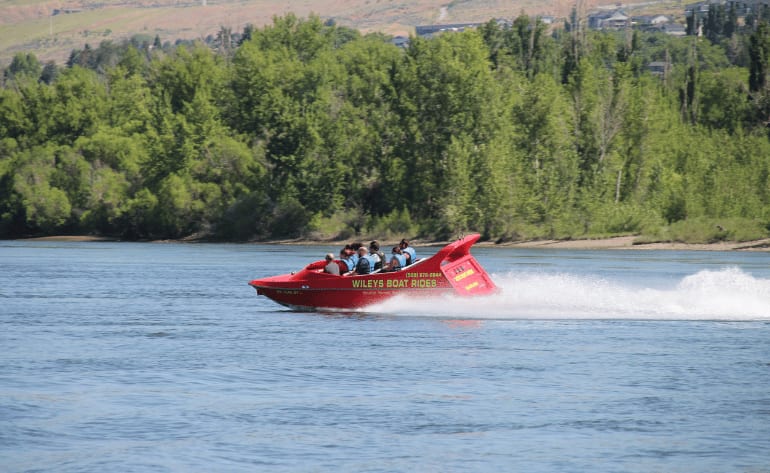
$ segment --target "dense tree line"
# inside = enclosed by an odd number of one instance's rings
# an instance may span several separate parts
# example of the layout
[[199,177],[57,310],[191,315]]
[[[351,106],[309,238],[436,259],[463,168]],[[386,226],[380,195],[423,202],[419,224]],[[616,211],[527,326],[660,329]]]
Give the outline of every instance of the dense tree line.
[[[261,29],[250,27],[238,36],[223,28],[213,46],[198,43],[162,45],[158,39],[109,43],[73,52],[66,66],[39,63],[32,54],[19,54],[4,72],[0,98],[0,236],[10,237],[64,233],[92,233],[133,239],[176,238],[194,235],[231,240],[371,234],[385,237],[399,235],[446,238],[472,230],[494,239],[571,238],[641,233],[653,239],[745,239],[766,236],[770,223],[770,92],[770,27],[761,21],[753,28],[707,39],[671,37],[652,33],[597,33],[573,29],[550,32],[539,22],[522,15],[509,28],[492,21],[477,30],[425,39],[412,38],[406,50],[395,47],[381,34],[366,35],[313,18],[303,19],[288,15]],[[654,75],[646,68],[654,60],[666,65]]]

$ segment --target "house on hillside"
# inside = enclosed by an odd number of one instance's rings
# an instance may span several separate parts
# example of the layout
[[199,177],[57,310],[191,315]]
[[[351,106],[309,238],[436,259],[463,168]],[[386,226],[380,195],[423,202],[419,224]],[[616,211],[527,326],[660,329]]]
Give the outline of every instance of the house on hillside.
[[698,2],[685,5],[685,16],[689,17],[695,15],[700,18],[705,17],[708,13],[709,7],[712,2],[708,0]]
[[675,22],[669,17],[665,15],[645,15],[643,16],[636,16],[632,18],[632,23],[633,27],[642,31],[651,32],[659,32],[675,36],[684,36],[686,33],[685,26]]
[[678,23],[671,22],[663,25],[660,27],[660,31],[669,35],[674,36],[686,36],[686,28],[682,25]]
[[423,25],[415,26],[415,34],[420,37],[429,38],[437,34],[448,32],[461,32],[467,29],[474,29],[484,24],[482,23],[458,23],[456,24]]
[[642,16],[638,16],[632,17],[632,25],[637,28],[644,31],[657,31],[664,25],[672,21],[667,15],[644,15]]
[[[466,30],[479,28],[487,23],[466,23],[448,24],[426,25],[415,26],[415,34],[420,37],[429,38],[437,34],[449,32],[461,32]],[[497,18],[490,20],[496,22],[499,27],[503,29],[511,27],[512,23],[510,20]]]
[[647,64],[647,69],[651,74],[662,78],[666,77],[671,68],[671,64],[667,62],[661,61],[654,61]]
[[79,13],[83,11],[82,9],[74,8],[57,8],[52,10],[52,16],[54,16],[66,14],[72,14]]
[[588,15],[588,24],[589,28],[599,30],[624,29],[631,26],[631,19],[621,10],[617,10],[613,12],[599,12]]
[[770,7],[770,0],[704,0],[702,1],[685,5],[685,16],[690,17],[694,15],[701,19],[707,16],[711,6],[716,5],[723,6],[727,8],[735,7],[738,17],[745,17],[746,15],[763,7]]
[[391,43],[398,47],[403,48],[407,48],[409,45],[409,38],[404,36],[394,36],[396,37],[392,38]]

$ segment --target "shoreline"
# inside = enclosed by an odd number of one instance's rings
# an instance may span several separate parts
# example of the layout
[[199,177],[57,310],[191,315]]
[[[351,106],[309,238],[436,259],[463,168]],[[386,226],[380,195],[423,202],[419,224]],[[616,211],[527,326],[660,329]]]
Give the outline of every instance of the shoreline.
[[[621,236],[598,239],[560,240],[536,240],[496,243],[488,241],[484,242],[479,242],[474,246],[489,248],[559,249],[578,250],[660,250],[683,251],[770,251],[770,238],[743,242],[721,242],[700,244],[696,243],[666,242],[645,243],[635,244],[636,236]],[[115,238],[84,235],[59,235],[53,236],[26,238],[16,239],[20,241],[83,242],[118,242],[123,240]],[[294,239],[290,240],[281,240],[241,242],[236,243],[259,244],[337,246],[346,244],[346,241]],[[412,240],[413,245],[417,247],[434,246],[439,246],[449,243],[439,241],[423,242],[419,240]],[[153,243],[172,243],[176,242],[193,243],[206,243],[206,240],[197,240],[181,239],[179,240],[152,240]],[[398,241],[389,242],[383,241],[381,247],[394,246]]]
[[743,242],[688,243],[674,242],[635,243],[637,236],[624,236],[599,239],[573,240],[549,240],[503,243],[494,246],[518,248],[541,248],[587,250],[659,250],[682,251],[770,251],[770,238]]

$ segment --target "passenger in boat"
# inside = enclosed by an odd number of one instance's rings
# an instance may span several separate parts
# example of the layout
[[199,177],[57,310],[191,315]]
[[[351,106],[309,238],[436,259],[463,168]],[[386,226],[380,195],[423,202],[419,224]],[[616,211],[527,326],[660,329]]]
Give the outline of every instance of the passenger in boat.
[[345,260],[341,259],[338,259],[334,261],[338,266],[339,271],[339,275],[343,275],[347,273],[348,271],[348,266]]
[[406,265],[412,265],[416,260],[416,252],[414,248],[410,246],[408,240],[402,239],[399,245],[399,247],[402,253],[406,258]]
[[335,275],[340,275],[340,266],[337,261],[334,260],[334,255],[331,253],[327,253],[325,257],[326,264],[324,267],[324,273]]
[[340,257],[339,261],[343,264],[340,264],[341,274],[347,274],[355,269],[355,264],[348,251],[347,247],[340,251]]
[[399,247],[400,246],[395,246],[392,250],[391,258],[388,263],[383,266],[383,271],[397,271],[406,266],[406,260]]
[[355,273],[360,275],[369,274],[374,266],[374,261],[372,257],[368,254],[368,250],[365,246],[361,246],[358,250],[358,254],[359,258],[356,267]]
[[358,257],[357,250],[361,244],[352,243],[345,246],[344,250],[347,258],[352,262],[352,267],[350,268],[351,272],[355,267],[358,261]]
[[382,267],[385,261],[385,254],[380,250],[379,243],[375,240],[370,243],[369,249],[369,253],[372,258],[375,262],[374,266],[374,270],[378,270],[382,269]]

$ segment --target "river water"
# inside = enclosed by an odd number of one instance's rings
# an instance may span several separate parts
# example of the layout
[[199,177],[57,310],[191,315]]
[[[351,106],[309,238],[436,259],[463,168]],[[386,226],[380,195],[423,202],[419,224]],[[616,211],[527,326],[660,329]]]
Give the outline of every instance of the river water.
[[[770,472],[770,253],[587,251],[475,248],[473,252],[502,290],[488,299],[392,300],[363,313],[293,313],[256,294],[246,283],[252,278],[292,271],[336,248],[312,246],[0,241],[0,471],[120,472],[503,472]],[[421,257],[436,249],[418,248]]]

